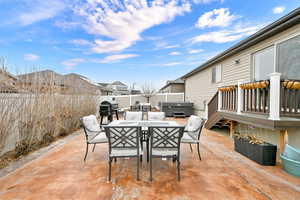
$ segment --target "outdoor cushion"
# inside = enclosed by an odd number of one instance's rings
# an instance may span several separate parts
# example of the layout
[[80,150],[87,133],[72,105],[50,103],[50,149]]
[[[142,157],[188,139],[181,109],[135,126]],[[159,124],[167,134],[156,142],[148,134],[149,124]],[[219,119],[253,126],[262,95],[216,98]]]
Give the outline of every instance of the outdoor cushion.
[[199,130],[199,127],[200,129],[202,123],[202,119],[200,117],[193,115],[192,114],[188,120],[187,124],[185,128],[185,131],[191,132],[195,132],[195,131]]
[[160,121],[165,119],[165,113],[163,112],[148,112],[148,120],[151,121]]
[[125,115],[125,120],[137,121],[141,121],[143,116],[143,113],[141,112],[126,112]]
[[89,143],[107,143],[108,141],[107,137],[106,136],[105,132],[101,132],[93,138],[90,138]]
[[198,143],[198,141],[196,137],[192,135],[188,134],[190,133],[184,132],[183,137],[181,139],[181,143]]
[[177,149],[173,149],[165,148],[167,149],[163,148],[156,148],[152,149],[152,155],[155,156],[163,156],[161,157],[166,156],[170,156],[177,155]]
[[[136,156],[137,154],[137,149],[129,148],[112,148],[111,151],[110,156],[113,157],[120,157],[125,156],[123,157],[132,156]],[[143,155],[143,152],[141,148],[140,147],[139,154],[142,155]]]
[[88,136],[92,138],[100,132],[101,132],[101,130],[99,124],[95,115],[91,115],[83,117],[83,124],[86,129],[86,132]]

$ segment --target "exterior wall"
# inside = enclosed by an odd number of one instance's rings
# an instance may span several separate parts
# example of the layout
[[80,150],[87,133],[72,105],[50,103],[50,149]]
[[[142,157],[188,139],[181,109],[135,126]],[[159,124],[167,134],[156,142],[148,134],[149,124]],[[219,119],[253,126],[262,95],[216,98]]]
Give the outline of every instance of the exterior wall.
[[[252,71],[251,60],[252,54],[259,50],[263,49],[272,45],[291,36],[292,35],[300,32],[300,24],[287,30],[267,39],[262,42],[242,51],[235,55],[223,60],[223,61],[205,69],[189,77],[185,81],[185,85],[186,101],[194,102],[197,113],[200,115],[204,114],[204,101],[209,102],[209,101],[217,91],[217,87],[236,84],[240,79],[249,83],[252,79]],[[223,65],[222,66],[222,80],[220,83],[214,84],[211,83],[211,68],[219,64]],[[239,60],[239,64],[236,64],[235,60]]]
[[184,84],[171,84],[169,85],[165,88],[162,90],[161,90],[162,92],[171,93],[183,93],[185,88]]
[[[186,79],[185,84],[186,101],[194,102],[196,110],[196,114],[203,117],[205,115],[204,102],[209,102],[209,101],[217,91],[217,87],[236,84],[240,80],[244,81],[249,82],[253,80],[252,75],[252,66],[251,64],[252,54],[258,51],[271,46],[277,43],[287,39],[294,35],[300,33],[300,24],[287,30],[267,39],[262,42],[255,45],[250,48],[246,49],[235,55],[223,60],[223,61],[201,71]],[[237,130],[242,133],[255,134],[259,138],[267,142],[278,145],[279,143],[279,138],[280,134],[279,131],[252,127],[242,124],[238,124]],[[295,147],[300,149],[300,129],[288,129],[289,140],[289,144]],[[219,64],[223,65],[222,66],[222,81],[217,84],[211,84],[211,68]],[[236,64],[235,60],[239,60],[238,64]]]

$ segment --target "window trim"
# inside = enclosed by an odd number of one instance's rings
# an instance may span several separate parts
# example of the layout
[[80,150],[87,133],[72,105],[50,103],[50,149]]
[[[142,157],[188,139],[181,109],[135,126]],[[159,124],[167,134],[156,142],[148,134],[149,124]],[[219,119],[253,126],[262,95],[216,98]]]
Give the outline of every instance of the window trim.
[[[223,67],[221,63],[220,64],[214,65],[211,69],[211,84],[217,84],[222,82],[223,80]],[[220,79],[218,82],[217,79],[217,67],[220,67]],[[215,82],[213,82],[213,78],[212,74],[214,68],[216,70],[215,77]]]
[[280,71],[277,60],[278,60],[277,56],[278,52],[278,45],[289,40],[294,38],[298,36],[300,36],[300,31],[298,31],[294,33],[289,35],[286,37],[282,39],[275,42],[274,43],[275,50],[274,55],[274,64],[275,72],[281,73],[278,71]]
[[273,47],[274,53],[274,58],[273,56],[274,61],[273,72],[276,72],[276,66],[275,68],[276,64],[275,62],[276,60],[276,51],[275,47],[276,48],[275,44],[271,44],[271,45],[265,47],[257,50],[251,53],[251,61],[250,65],[251,65],[250,71],[251,75],[251,79],[252,81],[256,81],[255,78],[255,65],[254,58],[256,53],[257,55],[257,53],[268,49]]

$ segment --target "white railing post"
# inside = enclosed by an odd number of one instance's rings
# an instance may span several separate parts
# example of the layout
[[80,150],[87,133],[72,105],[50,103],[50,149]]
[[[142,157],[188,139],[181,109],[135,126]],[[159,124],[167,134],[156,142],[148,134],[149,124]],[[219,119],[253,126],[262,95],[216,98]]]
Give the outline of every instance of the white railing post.
[[129,95],[129,101],[131,107],[132,104],[132,95]]
[[219,89],[218,91],[218,111],[221,111],[222,105],[222,93]]
[[165,102],[169,101],[168,100],[168,93],[165,93]]
[[205,102],[205,118],[207,121],[208,117],[208,104],[209,103]]
[[237,114],[241,114],[243,102],[243,91],[240,86],[240,85],[244,83],[244,81],[240,80],[238,81],[237,96]]
[[281,88],[280,82],[280,78],[281,74],[276,72],[275,72],[271,74],[270,75],[270,94],[269,111],[270,109],[269,115],[269,119],[272,120],[280,120],[280,86]]

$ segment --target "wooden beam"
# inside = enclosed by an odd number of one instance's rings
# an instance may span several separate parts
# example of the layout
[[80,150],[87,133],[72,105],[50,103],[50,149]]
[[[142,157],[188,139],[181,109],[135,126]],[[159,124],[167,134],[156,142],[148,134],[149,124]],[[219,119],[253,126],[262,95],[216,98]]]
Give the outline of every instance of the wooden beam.
[[236,122],[234,121],[230,121],[230,137],[233,138],[236,131]]
[[288,143],[288,131],[286,130],[282,130],[280,131],[279,142],[279,152],[280,154],[283,153],[285,145],[286,144]]

